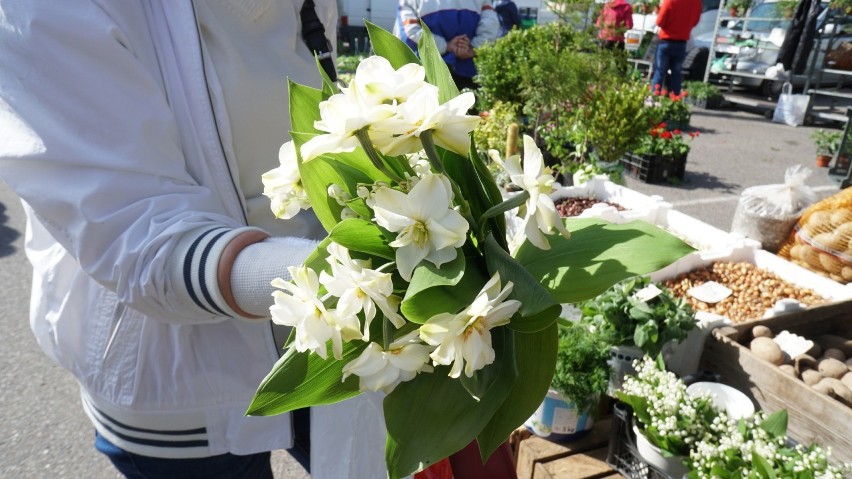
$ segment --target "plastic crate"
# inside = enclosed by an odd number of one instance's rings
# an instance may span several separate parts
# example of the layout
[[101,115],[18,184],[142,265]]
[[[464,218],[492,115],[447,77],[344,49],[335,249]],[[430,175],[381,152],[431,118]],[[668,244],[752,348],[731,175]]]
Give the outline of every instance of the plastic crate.
[[626,153],[621,160],[625,174],[638,179],[646,183],[662,183],[672,179],[683,180],[685,175],[685,169],[687,154],[679,158],[666,158],[654,155],[638,155],[631,153]]
[[613,411],[608,452],[605,462],[624,477],[630,479],[669,479],[668,476],[642,460],[637,451],[635,434],[632,429],[632,412],[629,406],[616,401],[613,405]]

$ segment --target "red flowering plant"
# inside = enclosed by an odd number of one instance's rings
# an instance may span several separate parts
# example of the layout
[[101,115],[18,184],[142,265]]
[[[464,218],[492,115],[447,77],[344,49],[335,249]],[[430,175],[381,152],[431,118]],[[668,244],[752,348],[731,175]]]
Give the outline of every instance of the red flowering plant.
[[661,123],[665,122],[669,129],[673,129],[677,128],[682,129],[688,127],[691,116],[691,111],[689,105],[683,100],[688,96],[688,92],[684,90],[679,94],[675,94],[664,89],[661,89],[659,85],[656,85],[652,95],[646,99],[645,105],[651,110],[649,114],[657,123]]
[[690,144],[691,140],[700,134],[696,131],[686,133],[678,129],[668,130],[668,125],[665,123],[660,123],[651,129],[648,135],[642,138],[640,145],[634,152],[638,154],[649,155],[654,155],[663,157],[676,158],[686,155],[690,150]]

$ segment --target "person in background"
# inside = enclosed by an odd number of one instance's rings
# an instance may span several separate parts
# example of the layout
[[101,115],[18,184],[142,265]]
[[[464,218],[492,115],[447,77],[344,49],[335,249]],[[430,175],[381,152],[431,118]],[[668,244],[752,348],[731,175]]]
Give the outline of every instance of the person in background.
[[504,36],[514,28],[521,28],[521,19],[517,5],[511,0],[496,0],[493,5],[494,9],[497,13],[500,22],[501,30],[500,37]]
[[633,27],[633,10],[631,5],[624,0],[610,0],[605,3],[595,25],[600,29],[598,37],[606,48],[623,50],[625,43],[624,33]]
[[[95,447],[126,477],[271,479],[270,451],[294,447],[290,415],[245,417],[256,389],[278,359],[287,334],[270,321],[274,277],[289,279],[288,265],[300,265],[326,233],[312,213],[303,211],[289,220],[275,219],[260,176],[296,154],[287,148],[290,126],[287,80],[320,87],[322,79],[317,69],[310,36],[319,31],[321,44],[335,44],[336,7],[335,0],[174,1],[170,0],[118,1],[81,0],[43,1],[0,0],[0,177],[21,198],[27,219],[26,253],[33,267],[30,324],[44,352],[73,375],[80,385],[83,409],[94,426]],[[317,433],[311,452],[327,454],[311,472],[314,478],[383,477],[361,465],[345,474],[318,474],[322,464],[364,455],[322,442],[331,439],[359,443],[361,435],[344,437],[338,430]]]
[[476,70],[473,58],[477,48],[498,38],[500,33],[500,22],[490,0],[399,0],[399,7],[394,29],[395,35],[407,42],[415,51],[422,32],[421,21],[427,26],[434,36],[437,47],[448,67],[455,82],[459,89],[475,89],[476,85],[474,81]]
[[659,29],[659,41],[655,54],[651,87],[653,91],[665,90],[667,83],[669,92],[680,95],[682,84],[682,66],[686,56],[686,44],[690,37],[691,31],[699,21],[702,8],[702,0],[663,0],[657,15],[656,24]]

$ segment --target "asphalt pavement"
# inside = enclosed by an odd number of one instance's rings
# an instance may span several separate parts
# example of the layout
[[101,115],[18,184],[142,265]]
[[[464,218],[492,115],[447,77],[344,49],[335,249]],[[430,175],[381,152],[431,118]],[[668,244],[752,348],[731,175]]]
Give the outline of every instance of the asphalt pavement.
[[[101,479],[118,477],[107,461],[92,448],[94,431],[80,408],[78,389],[71,376],[54,364],[42,353],[29,329],[28,306],[31,272],[23,251],[25,227],[21,204],[7,186],[0,181],[0,292],[0,330],[2,334],[0,353],[0,478],[74,478]],[[801,164],[813,168],[813,174],[808,182],[822,197],[838,191],[836,184],[826,175],[826,169],[816,169],[814,151],[809,136],[816,127],[792,127],[771,122],[760,115],[741,111],[713,111],[695,110],[691,125],[700,132],[687,161],[685,181],[679,184],[650,185],[631,178],[626,179],[627,187],[646,194],[659,195],[683,212],[724,230],[729,230],[737,201],[742,190],[750,186],[783,183],[785,170],[792,165]],[[274,454],[276,477],[298,479],[310,477],[287,453],[279,451]]]

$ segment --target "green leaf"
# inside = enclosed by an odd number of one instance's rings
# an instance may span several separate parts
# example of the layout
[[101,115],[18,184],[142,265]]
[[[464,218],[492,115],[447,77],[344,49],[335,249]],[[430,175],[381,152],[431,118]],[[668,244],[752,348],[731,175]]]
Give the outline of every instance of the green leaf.
[[508,326],[513,330],[521,332],[533,332],[541,330],[556,322],[562,307],[554,301],[548,291],[505,251],[498,244],[492,235],[489,235],[484,244],[485,255],[488,268],[490,274],[499,273],[502,285],[506,285],[510,280],[513,284],[513,288],[509,297],[521,302],[519,313],[521,317],[514,317]]
[[515,359],[518,375],[507,397],[488,424],[477,437],[482,458],[487,458],[504,442],[508,439],[509,435],[533,414],[542,402],[550,386],[554,372],[557,352],[558,338],[557,324],[555,322],[543,330],[532,333],[523,333],[513,332],[515,344]]
[[[443,276],[440,271],[425,265],[415,268],[412,280],[401,305],[401,312],[410,321],[421,324],[438,314],[447,312],[454,313],[459,311],[470,304],[486,282],[487,278],[481,268],[472,260],[468,260],[462,269],[463,274],[458,280],[452,271],[458,270],[458,266],[453,266],[447,276]],[[449,264],[455,264],[458,260]]]
[[760,428],[762,429],[775,438],[783,437],[787,433],[788,419],[788,414],[786,409],[782,409],[771,414],[764,419],[760,424]]
[[776,475],[771,464],[764,458],[757,453],[758,452],[752,451],[752,462],[754,469],[757,473],[759,477],[767,479],[776,479]]
[[506,328],[496,328],[491,330],[492,346],[495,351],[495,361],[491,364],[475,372],[472,378],[468,378],[464,373],[459,378],[462,384],[474,399],[480,400],[487,395],[491,393],[491,387],[495,384],[501,373],[503,368],[511,368],[513,374],[517,377],[517,371],[515,362],[514,343],[513,333]]
[[[330,155],[322,155],[309,161],[300,163],[299,167],[302,184],[308,196],[315,214],[327,231],[331,231],[340,220],[340,212],[343,207],[338,204],[336,200],[328,196],[328,187],[332,184],[337,184],[352,197],[357,197],[357,188],[359,183],[373,183],[377,180],[384,181],[391,181],[388,177],[375,168],[361,148],[356,148],[353,152]],[[297,148],[316,135],[313,134],[294,132],[291,133]]]
[[406,43],[391,33],[374,24],[369,22],[365,22],[372,47],[375,54],[386,58],[396,70],[409,63],[421,64],[416,55]]
[[426,25],[422,22],[422,34],[418,43],[418,52],[423,65],[426,70],[426,80],[439,88],[439,100],[442,104],[458,96],[459,91],[450,73],[447,65],[438,51],[432,33]]
[[388,433],[385,454],[389,477],[393,479],[402,478],[451,455],[465,447],[476,437],[501,405],[515,380],[512,368],[501,366],[499,376],[491,387],[487,396],[480,401],[473,399],[458,379],[447,377],[449,367],[436,367],[433,373],[419,375],[413,380],[399,384],[384,400],[384,413]]
[[323,99],[323,91],[310,87],[296,83],[292,81],[288,81],[289,93],[289,103],[291,123],[292,130],[297,132],[316,133],[322,133],[314,127],[314,121],[320,120],[319,104]]
[[373,222],[358,218],[350,218],[342,221],[335,226],[331,231],[329,235],[331,240],[351,250],[360,252],[394,261],[395,255],[394,250],[388,245],[388,241],[383,235],[381,230]]
[[252,416],[267,416],[279,414],[305,407],[336,403],[360,394],[358,376],[351,376],[345,381],[341,381],[343,365],[358,357],[367,346],[366,342],[350,342],[344,344],[342,359],[338,361],[331,356],[325,361],[317,355],[306,352],[301,353],[291,348],[278,360],[273,368],[260,385],[246,413]]
[[517,261],[552,294],[558,303],[576,303],[596,296],[618,281],[634,276],[646,274],[661,269],[694,250],[680,239],[655,226],[643,221],[636,221],[618,225],[594,218],[567,219],[566,226],[571,232],[570,240],[555,234],[549,237],[551,250],[543,252],[527,242],[519,250],[515,256]]

